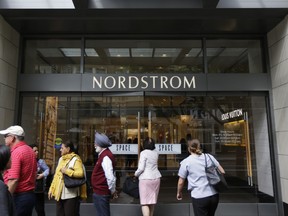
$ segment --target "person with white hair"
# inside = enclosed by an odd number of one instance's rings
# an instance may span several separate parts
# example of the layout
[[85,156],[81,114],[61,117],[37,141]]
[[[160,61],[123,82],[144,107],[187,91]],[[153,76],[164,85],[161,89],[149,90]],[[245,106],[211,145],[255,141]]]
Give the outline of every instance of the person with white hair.
[[93,190],[93,200],[96,211],[96,215],[106,216],[110,216],[110,198],[114,199],[118,197],[116,189],[116,179],[114,171],[116,164],[115,158],[109,148],[112,144],[108,137],[104,134],[101,134],[97,132],[95,134],[95,142],[94,144],[96,153],[98,153],[98,159],[94,167],[91,178],[91,183]]

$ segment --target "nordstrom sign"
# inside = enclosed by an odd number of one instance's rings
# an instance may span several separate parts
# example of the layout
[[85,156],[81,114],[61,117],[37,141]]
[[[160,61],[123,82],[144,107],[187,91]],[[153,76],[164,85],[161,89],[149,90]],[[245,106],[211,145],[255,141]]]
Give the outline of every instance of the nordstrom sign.
[[196,89],[196,83],[195,76],[189,75],[141,75],[93,75],[93,89],[120,90],[151,90],[179,90]]

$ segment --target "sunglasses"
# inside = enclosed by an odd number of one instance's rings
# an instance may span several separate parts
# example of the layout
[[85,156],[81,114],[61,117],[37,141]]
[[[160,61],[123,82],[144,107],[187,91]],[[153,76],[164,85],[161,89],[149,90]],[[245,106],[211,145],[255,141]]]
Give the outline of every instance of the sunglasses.
[[10,134],[6,134],[5,133],[4,138],[6,138],[13,135]]

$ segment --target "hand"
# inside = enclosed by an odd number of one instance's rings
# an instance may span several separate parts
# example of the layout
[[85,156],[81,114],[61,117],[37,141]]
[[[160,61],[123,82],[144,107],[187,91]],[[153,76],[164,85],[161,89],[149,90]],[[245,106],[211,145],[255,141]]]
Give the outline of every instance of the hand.
[[67,169],[68,168],[65,167],[61,168],[61,171],[64,175],[65,173]]
[[118,197],[118,193],[115,189],[115,191],[112,195],[112,199],[117,199]]
[[177,193],[177,197],[176,195],[177,200],[182,200],[182,192]]
[[36,179],[38,180],[43,178],[44,176],[43,172],[42,174],[37,174],[37,178]]
[[48,194],[48,198],[49,200],[53,197],[51,192],[49,190]]

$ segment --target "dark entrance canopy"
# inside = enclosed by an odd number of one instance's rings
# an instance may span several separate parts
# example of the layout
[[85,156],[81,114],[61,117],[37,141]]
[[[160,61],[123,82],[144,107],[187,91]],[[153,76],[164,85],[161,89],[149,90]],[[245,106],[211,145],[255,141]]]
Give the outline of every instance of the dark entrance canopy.
[[133,35],[134,38],[137,34],[162,35],[171,34],[176,36],[179,34],[195,35],[216,34],[264,34],[268,32],[283,19],[288,13],[288,2],[285,0],[270,0],[272,1],[254,0],[247,1],[239,0],[146,0],[55,0],[46,1],[32,0],[28,1],[16,0],[12,2],[8,0],[1,0],[0,5],[0,13],[6,21],[20,33],[25,35],[34,34],[112,34]]

